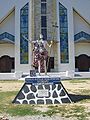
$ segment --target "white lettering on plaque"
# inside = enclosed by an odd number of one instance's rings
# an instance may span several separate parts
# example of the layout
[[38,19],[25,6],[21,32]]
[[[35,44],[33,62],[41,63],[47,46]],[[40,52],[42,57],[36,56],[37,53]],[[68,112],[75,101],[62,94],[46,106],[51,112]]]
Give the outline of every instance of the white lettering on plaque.
[[38,97],[48,97],[49,96],[49,92],[48,89],[43,90],[45,89],[39,89],[38,92]]

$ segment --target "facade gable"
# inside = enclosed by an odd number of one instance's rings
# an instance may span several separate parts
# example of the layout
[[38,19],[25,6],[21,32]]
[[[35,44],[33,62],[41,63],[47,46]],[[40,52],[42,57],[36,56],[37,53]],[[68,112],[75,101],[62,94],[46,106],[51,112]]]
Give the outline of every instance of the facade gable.
[[6,16],[0,24],[0,34],[5,33],[3,32],[7,32],[13,35],[15,35],[15,10],[12,11],[12,12],[7,15],[9,16]]
[[87,21],[90,25],[90,0],[70,0],[73,8]]

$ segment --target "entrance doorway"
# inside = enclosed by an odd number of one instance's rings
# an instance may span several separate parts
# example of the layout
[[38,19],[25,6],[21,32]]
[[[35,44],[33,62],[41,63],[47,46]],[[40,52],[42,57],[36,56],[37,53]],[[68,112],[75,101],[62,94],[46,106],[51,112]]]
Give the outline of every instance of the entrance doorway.
[[11,72],[12,69],[14,69],[14,58],[12,58],[6,55],[5,55],[1,57],[0,60],[0,72],[3,73]]
[[79,55],[78,57],[75,57],[75,67],[78,68],[78,71],[83,72],[84,72],[87,71],[85,72],[89,71],[90,64],[90,60],[89,56],[88,56],[84,54],[81,54],[83,55]]
[[54,69],[54,57],[50,57],[48,63],[47,72],[51,72],[51,69]]

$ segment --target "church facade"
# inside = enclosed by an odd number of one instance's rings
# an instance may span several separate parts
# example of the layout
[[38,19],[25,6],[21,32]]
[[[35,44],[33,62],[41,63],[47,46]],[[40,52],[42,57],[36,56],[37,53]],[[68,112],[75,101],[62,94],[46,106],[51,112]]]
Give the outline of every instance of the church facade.
[[33,44],[30,42],[33,40],[38,40],[41,33],[43,36],[43,40],[47,41],[49,45],[51,41],[53,42],[51,48],[47,47],[49,59],[48,65],[47,70],[48,68],[48,72],[57,72],[70,71],[77,72],[89,72],[90,70],[90,12],[89,14],[90,9],[89,4],[90,6],[90,1],[88,0],[74,0],[67,0],[69,1],[63,0],[7,0],[1,0],[0,3],[0,73],[13,73],[18,74],[29,73],[30,69],[33,69],[32,65],[33,57],[32,51],[33,49]]

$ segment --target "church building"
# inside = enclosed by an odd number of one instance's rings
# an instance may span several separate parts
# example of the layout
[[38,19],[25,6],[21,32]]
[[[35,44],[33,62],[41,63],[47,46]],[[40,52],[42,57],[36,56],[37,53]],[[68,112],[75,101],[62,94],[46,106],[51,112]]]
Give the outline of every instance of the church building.
[[50,44],[52,40],[52,44],[51,48],[47,47],[49,59],[47,70],[48,70],[48,73],[59,73],[68,71],[69,73],[74,75],[77,72],[90,72],[90,1],[88,0],[0,0],[0,79],[5,76],[7,77],[5,78],[10,78],[16,79],[20,77],[24,74],[30,73],[28,72],[32,69],[33,69],[32,65],[33,57],[32,50],[33,52],[33,45],[31,41],[36,40],[38,40],[41,33],[43,36],[43,40]]

